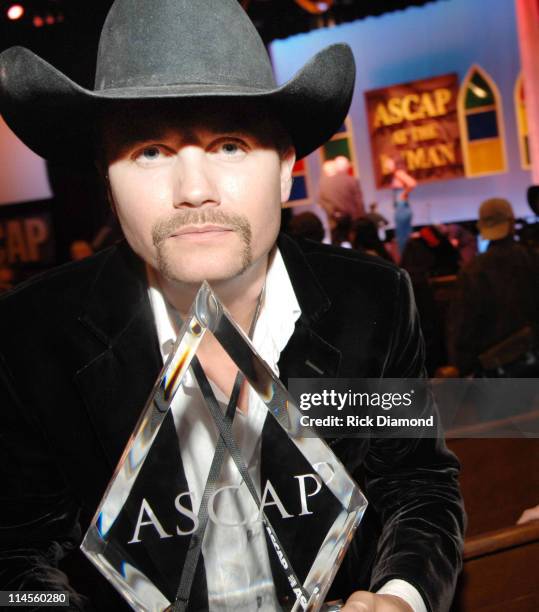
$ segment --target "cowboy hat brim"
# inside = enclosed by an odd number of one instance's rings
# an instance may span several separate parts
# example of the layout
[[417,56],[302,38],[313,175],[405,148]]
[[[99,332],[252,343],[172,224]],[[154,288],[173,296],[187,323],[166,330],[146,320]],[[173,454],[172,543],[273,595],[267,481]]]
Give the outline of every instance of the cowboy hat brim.
[[83,88],[37,55],[23,47],[13,47],[0,54],[0,113],[13,132],[31,149],[43,158],[56,159],[76,156],[87,158],[94,155],[92,133],[95,117],[108,105],[137,100],[186,99],[221,97],[264,100],[274,112],[290,136],[299,160],[328,140],[341,126],[349,109],[355,81],[355,65],[351,49],[346,44],[334,44],[318,53],[284,85],[268,90],[239,86],[232,87],[209,84],[177,84],[143,87],[131,87],[94,91]]

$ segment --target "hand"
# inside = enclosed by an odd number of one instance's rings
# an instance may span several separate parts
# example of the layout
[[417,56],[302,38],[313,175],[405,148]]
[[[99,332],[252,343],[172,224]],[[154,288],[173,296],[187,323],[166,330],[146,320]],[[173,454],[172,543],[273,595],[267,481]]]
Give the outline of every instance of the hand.
[[539,520],[539,505],[525,510],[517,521],[517,525],[525,524],[531,522],[535,520]]
[[413,612],[412,608],[402,598],[392,595],[381,595],[375,594],[365,591],[357,591],[349,597],[341,612]]

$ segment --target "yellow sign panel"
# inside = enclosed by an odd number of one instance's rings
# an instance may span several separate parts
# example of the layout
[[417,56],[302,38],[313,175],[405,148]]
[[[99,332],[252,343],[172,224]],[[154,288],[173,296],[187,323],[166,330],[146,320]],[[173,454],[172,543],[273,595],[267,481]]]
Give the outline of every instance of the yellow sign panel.
[[391,175],[388,169],[387,160],[391,159],[419,182],[423,182],[460,177],[464,174],[460,143],[457,109],[458,83],[455,73],[369,91],[365,95],[366,99],[373,164],[378,188],[391,186]]

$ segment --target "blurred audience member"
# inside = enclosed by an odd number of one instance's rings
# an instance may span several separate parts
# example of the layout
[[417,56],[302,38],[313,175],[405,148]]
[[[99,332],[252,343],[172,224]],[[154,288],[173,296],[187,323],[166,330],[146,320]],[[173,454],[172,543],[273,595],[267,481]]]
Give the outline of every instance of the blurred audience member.
[[517,521],[517,525],[522,525],[534,521],[539,521],[539,505],[525,510]]
[[447,350],[444,327],[444,318],[439,305],[436,301],[434,291],[430,282],[430,278],[456,274],[459,266],[459,254],[439,228],[435,226],[426,226],[420,230],[418,238],[408,239],[400,264],[410,275],[420,316],[421,324],[426,346],[426,366],[429,375],[433,375],[437,368],[447,363]]
[[385,229],[389,222],[385,217],[378,212],[378,206],[377,202],[372,202],[369,206],[369,212],[365,217],[373,223],[377,229],[379,239],[383,242],[386,240],[386,229]]
[[422,281],[432,277],[451,275],[457,274],[459,267],[459,253],[439,227],[432,225],[421,228],[419,236],[408,241],[401,259],[401,266],[408,271],[413,281]]
[[5,266],[0,266],[0,293],[3,293],[13,288],[15,284],[15,274],[12,268]]
[[378,256],[390,261],[391,259],[383,244],[380,240],[378,236],[376,225],[367,218],[363,218],[355,221],[352,227],[351,234],[351,241],[353,248],[371,255]]
[[539,214],[539,185],[531,185],[527,191],[527,200],[530,207],[537,217]]
[[87,241],[83,240],[76,240],[71,243],[70,248],[70,257],[72,261],[76,261],[81,260],[92,255],[94,252],[91,246]]
[[350,161],[345,156],[339,156],[334,159],[324,162],[319,187],[319,203],[327,213],[332,243],[338,245],[348,240],[348,236],[352,222],[365,215],[362,192],[358,180],[350,174],[352,167]]
[[294,215],[288,224],[287,231],[288,234],[295,238],[306,238],[318,242],[322,242],[325,234],[322,222],[318,216],[311,212],[304,212],[297,215]]
[[477,254],[477,237],[470,231],[461,225],[456,223],[447,226],[447,235],[452,245],[458,250],[460,257],[460,262],[461,266],[465,266],[473,260]]
[[479,210],[478,228],[483,238],[490,241],[487,252],[478,256],[460,273],[450,314],[450,326],[449,341],[451,362],[459,368],[462,375],[471,374],[493,376],[535,376],[539,374],[537,332],[539,325],[539,258],[537,254],[514,241],[514,214],[510,203],[505,199],[496,198],[483,201]]
[[520,228],[519,235],[520,242],[534,249],[539,251],[539,224],[537,221],[537,217],[539,217],[539,185],[531,185],[527,191],[527,201],[536,218],[535,220],[530,223],[522,219],[522,227]]
[[375,226],[375,227],[379,229],[384,227],[388,225],[388,220],[382,215],[378,211],[378,206],[377,202],[372,202],[369,206],[369,213],[366,214],[365,218],[372,222]]

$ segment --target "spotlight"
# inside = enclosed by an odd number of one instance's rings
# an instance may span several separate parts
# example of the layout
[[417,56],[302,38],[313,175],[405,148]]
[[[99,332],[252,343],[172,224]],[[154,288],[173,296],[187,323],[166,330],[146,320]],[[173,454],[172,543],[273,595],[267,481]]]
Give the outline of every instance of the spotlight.
[[6,13],[9,20],[13,20],[14,21],[19,19],[23,16],[25,11],[23,6],[20,4],[13,4],[7,9],[7,13]]
[[38,15],[35,15],[33,19],[33,23],[34,27],[39,28],[43,26],[44,25],[44,21],[42,17]]
[[321,15],[326,12],[333,6],[334,0],[316,1],[318,0],[294,0],[301,8],[310,13],[316,15]]
[[55,19],[52,14],[47,14],[45,20],[46,24],[48,25],[52,25],[55,23]]

